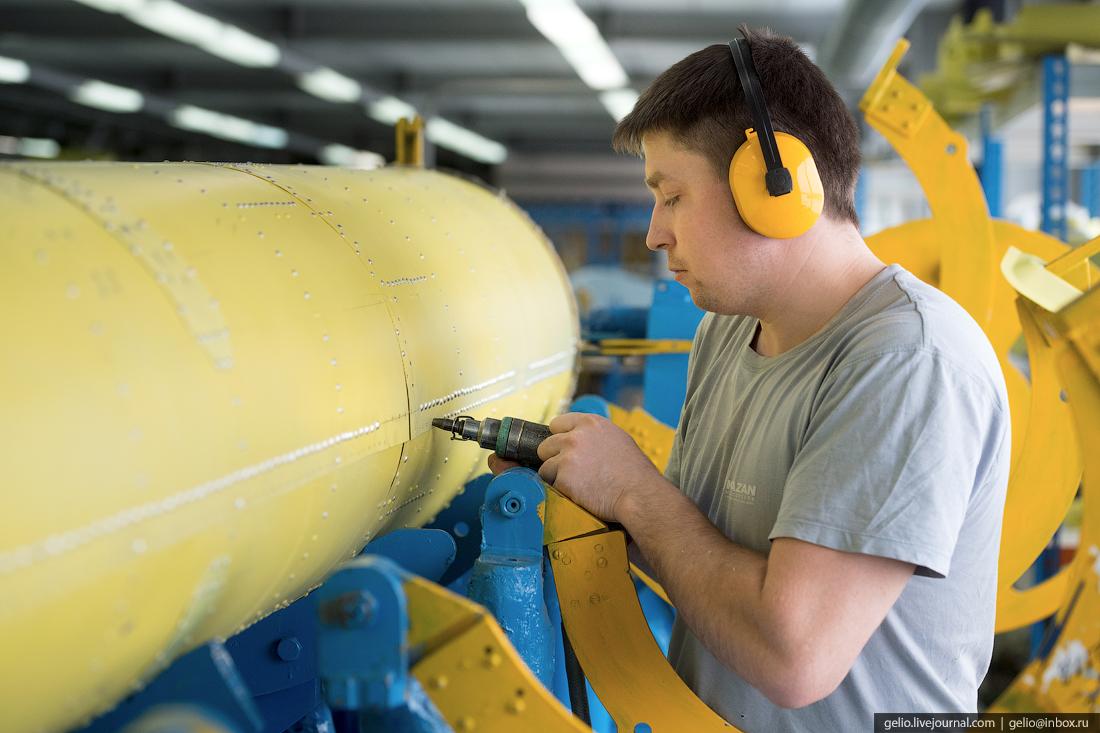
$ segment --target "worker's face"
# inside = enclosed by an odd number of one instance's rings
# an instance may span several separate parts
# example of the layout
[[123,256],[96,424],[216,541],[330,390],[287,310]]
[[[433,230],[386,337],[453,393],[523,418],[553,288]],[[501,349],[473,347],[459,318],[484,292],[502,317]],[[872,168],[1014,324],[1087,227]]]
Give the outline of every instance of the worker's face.
[[754,315],[754,305],[767,286],[767,240],[748,229],[737,213],[727,181],[717,176],[709,161],[698,153],[685,148],[665,133],[651,133],[643,137],[646,183],[656,199],[645,244],[653,251],[665,249],[669,266],[678,281],[687,287],[696,305],[705,310],[726,314]]

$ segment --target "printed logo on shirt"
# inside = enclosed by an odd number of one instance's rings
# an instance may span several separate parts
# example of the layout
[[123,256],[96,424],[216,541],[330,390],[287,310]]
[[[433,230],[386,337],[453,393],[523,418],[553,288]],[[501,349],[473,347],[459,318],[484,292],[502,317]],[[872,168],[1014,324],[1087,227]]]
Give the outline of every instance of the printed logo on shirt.
[[729,477],[726,481],[725,488],[728,495],[735,501],[749,505],[754,504],[757,493],[757,488],[755,485],[736,481]]

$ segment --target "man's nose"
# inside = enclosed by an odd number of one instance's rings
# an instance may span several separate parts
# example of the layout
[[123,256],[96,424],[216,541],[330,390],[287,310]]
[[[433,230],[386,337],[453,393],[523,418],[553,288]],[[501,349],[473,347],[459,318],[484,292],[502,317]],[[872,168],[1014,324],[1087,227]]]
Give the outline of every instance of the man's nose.
[[650,225],[646,237],[646,247],[652,251],[658,251],[660,248],[671,245],[673,241],[671,230],[666,226],[659,210],[655,207],[651,217]]

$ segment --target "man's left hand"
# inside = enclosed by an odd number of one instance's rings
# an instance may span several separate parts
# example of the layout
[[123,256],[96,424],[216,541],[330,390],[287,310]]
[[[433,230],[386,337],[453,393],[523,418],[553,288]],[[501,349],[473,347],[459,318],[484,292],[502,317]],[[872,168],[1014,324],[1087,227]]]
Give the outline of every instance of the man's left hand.
[[662,477],[656,467],[627,433],[605,418],[586,413],[567,413],[554,418],[549,425],[552,434],[538,446],[538,455],[544,462],[538,473],[541,478],[591,513],[604,520],[621,522],[620,501],[624,494]]

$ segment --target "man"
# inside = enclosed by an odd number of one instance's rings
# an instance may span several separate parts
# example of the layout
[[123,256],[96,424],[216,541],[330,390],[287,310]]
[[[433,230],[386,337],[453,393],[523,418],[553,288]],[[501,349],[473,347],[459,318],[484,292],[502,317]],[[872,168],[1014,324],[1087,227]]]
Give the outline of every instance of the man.
[[[693,341],[685,402],[666,476],[662,476],[624,432],[602,418],[571,413],[556,418],[540,451],[543,478],[592,513],[622,523],[679,610],[668,657],[688,685],[719,714],[745,731],[869,731],[874,712],[972,712],[991,655],[999,539],[1010,448],[1007,398],[999,365],[981,329],[956,303],[895,265],[884,267],[860,238],[852,199],[860,160],[857,128],[834,88],[789,38],[745,30],[774,126],[805,141],[815,159],[825,191],[824,213],[806,233],[791,239],[770,239],[748,229],[735,208],[727,178],[728,163],[752,125],[728,46],[718,44],[691,55],[658,77],[615,131],[616,147],[641,153],[655,202],[646,246],[667,252],[669,267],[706,314]],[[489,466],[499,472],[509,465],[493,457]]]

